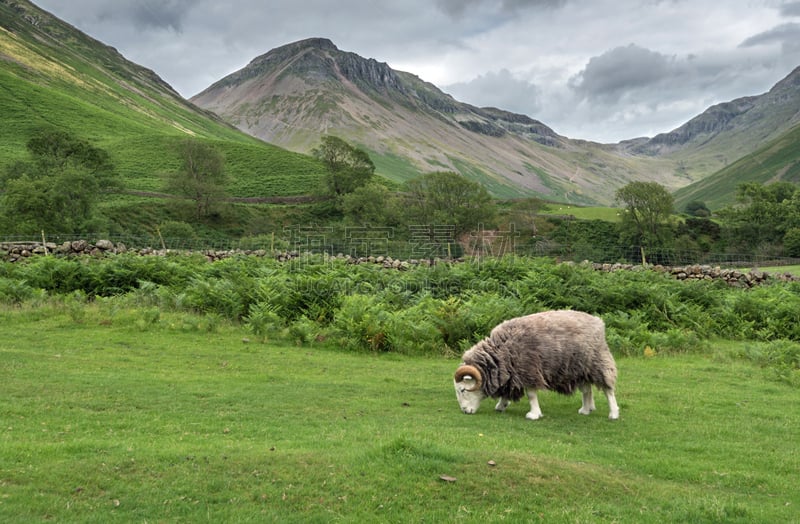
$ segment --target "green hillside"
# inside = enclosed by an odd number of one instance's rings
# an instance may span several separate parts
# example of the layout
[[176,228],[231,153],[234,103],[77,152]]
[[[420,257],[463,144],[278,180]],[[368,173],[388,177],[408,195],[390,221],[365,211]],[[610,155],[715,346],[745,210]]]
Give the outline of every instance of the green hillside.
[[95,40],[27,2],[0,0],[0,170],[26,156],[25,144],[34,131],[44,126],[56,127],[87,140],[110,154],[126,189],[155,191],[161,188],[160,175],[178,167],[179,161],[174,145],[189,136],[212,142],[225,155],[231,196],[250,197],[295,195],[307,192],[321,175],[322,167],[316,160],[263,142],[239,131],[181,98],[172,88],[151,71],[128,61],[115,50]]
[[758,150],[740,159],[710,176],[674,192],[676,208],[681,209],[690,201],[703,201],[712,210],[719,209],[735,202],[736,188],[739,184],[747,182],[767,183],[781,181],[800,183],[800,124]]

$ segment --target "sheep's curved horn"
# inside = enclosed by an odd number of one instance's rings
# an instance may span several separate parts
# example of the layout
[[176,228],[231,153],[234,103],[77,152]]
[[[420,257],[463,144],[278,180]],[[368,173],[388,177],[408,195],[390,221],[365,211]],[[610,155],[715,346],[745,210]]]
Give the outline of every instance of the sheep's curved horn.
[[469,377],[473,378],[475,381],[475,385],[468,390],[472,391],[476,390],[480,388],[482,384],[482,376],[480,371],[476,367],[469,365],[461,365],[456,371],[454,377],[455,382],[460,382],[464,380],[464,378]]

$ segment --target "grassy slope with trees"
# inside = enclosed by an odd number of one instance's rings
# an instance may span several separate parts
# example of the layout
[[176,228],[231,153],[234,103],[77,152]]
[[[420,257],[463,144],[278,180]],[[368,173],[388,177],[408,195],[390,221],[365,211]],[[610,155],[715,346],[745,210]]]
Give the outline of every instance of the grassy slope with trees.
[[[108,152],[125,190],[158,191],[163,187],[162,176],[176,168],[181,162],[175,146],[188,136],[213,144],[225,157],[230,196],[257,197],[305,194],[322,176],[322,165],[311,157],[286,151],[245,135],[184,100],[152,72],[127,61],[111,48],[100,43],[26,2],[1,2],[0,7],[0,110],[3,124],[0,128],[0,170],[26,158],[26,142],[41,128],[55,128],[72,134]],[[155,215],[163,214],[163,204],[142,199],[132,201],[111,196],[106,206],[151,206]]]
[[[384,179],[350,195],[331,206],[270,207],[239,204],[216,210],[198,221],[187,205],[174,199],[152,198],[152,194],[168,191],[166,179],[181,170],[180,145],[189,135],[220,152],[225,163],[225,195],[239,198],[305,195],[320,188],[330,172],[318,159],[285,151],[243,134],[182,99],[152,72],[129,62],[113,50],[25,2],[1,2],[0,57],[0,111],[4,124],[0,129],[0,169],[5,170],[15,162],[26,159],[26,142],[46,125],[63,130],[107,152],[125,192],[100,193],[97,208],[108,224],[93,234],[148,235],[170,223],[181,226],[173,231],[219,238],[274,233],[289,225],[358,226],[360,213],[370,215],[359,222],[394,227],[399,237],[408,236],[409,221],[425,220],[427,215],[405,213],[410,207],[394,192],[399,188]],[[707,197],[712,205],[735,190],[737,184],[751,175],[761,180],[776,176],[792,179],[797,171],[795,144],[799,127],[754,155],[749,156],[709,180],[708,184],[692,186],[678,193],[678,207],[689,197]],[[751,242],[722,242],[710,225],[693,223],[688,230],[676,231],[675,237],[688,238],[691,249],[724,251],[735,243],[757,249]],[[484,216],[483,228],[502,228],[515,221],[534,223],[536,210],[544,210],[540,203],[528,207],[521,201]],[[585,230],[578,242],[588,242],[591,230],[605,234],[609,228],[583,224],[571,230]],[[538,232],[564,229],[565,222],[556,217]],[[559,242],[575,243],[572,233],[558,237]],[[388,202],[384,208],[367,206],[371,202]],[[619,239],[604,238],[604,244],[619,243]],[[437,214],[436,221],[457,219]],[[797,226],[790,223],[779,226],[787,230]],[[624,219],[611,215],[612,221]],[[386,160],[378,157],[376,165]]]
[[710,209],[716,210],[735,203],[737,188],[739,184],[750,182],[764,184],[781,181],[800,183],[800,127],[797,126],[786,133],[755,152],[748,155],[702,180],[675,191],[676,205],[681,209],[691,201],[704,201]]

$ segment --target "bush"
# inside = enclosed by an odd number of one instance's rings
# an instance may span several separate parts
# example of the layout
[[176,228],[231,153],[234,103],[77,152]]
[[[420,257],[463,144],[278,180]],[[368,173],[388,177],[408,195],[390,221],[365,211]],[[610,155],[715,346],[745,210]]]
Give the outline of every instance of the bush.
[[18,305],[33,299],[36,295],[44,295],[45,291],[36,290],[24,281],[19,281],[0,277],[0,303]]
[[711,216],[711,212],[705,203],[701,201],[690,201],[685,207],[685,211],[686,213],[695,217],[707,217]]
[[76,310],[101,297],[124,297],[122,302],[140,308],[216,315],[217,322],[224,320],[242,323],[258,337],[288,337],[301,345],[324,335],[348,350],[456,355],[485,336],[502,320],[548,309],[571,309],[585,311],[605,318],[610,348],[619,355],[642,355],[647,345],[656,352],[696,351],[705,349],[703,340],[715,337],[768,342],[780,340],[800,342],[800,284],[776,282],[751,289],[732,288],[722,283],[699,281],[678,281],[665,274],[648,271],[599,272],[583,264],[557,264],[550,260],[515,257],[470,263],[412,267],[405,271],[388,270],[374,264],[354,265],[314,256],[290,264],[259,257],[234,257],[210,264],[202,256],[146,257],[135,255],[116,255],[98,258],[34,257],[21,262],[0,264],[0,302],[17,305],[47,297],[55,302],[71,296]]
[[280,333],[282,326],[282,320],[279,314],[275,310],[275,306],[268,303],[258,303],[250,306],[248,313],[244,320],[246,326],[252,333],[263,341],[268,340],[271,335],[274,336]]
[[389,320],[387,334],[393,351],[409,355],[434,355],[439,354],[452,355],[444,343],[441,332],[434,321],[434,312],[439,305],[439,301],[428,296],[409,307],[401,309],[393,313]]
[[332,324],[339,343],[345,349],[383,352],[391,350],[391,343],[388,332],[391,315],[375,296],[357,294],[345,296]]
[[192,247],[197,238],[197,234],[191,224],[180,221],[166,221],[159,226],[158,231],[161,239],[166,245],[166,247],[173,249]]
[[743,356],[770,370],[778,380],[789,383],[794,386],[800,386],[800,346],[797,342],[786,340],[776,340],[772,342],[751,344],[745,347]]
[[248,305],[244,303],[235,283],[228,280],[218,279],[205,279],[195,278],[184,292],[184,303],[188,308],[201,313],[216,313],[229,320],[241,320],[245,313]]
[[795,227],[788,230],[783,237],[783,243],[785,254],[791,257],[800,257],[800,228]]

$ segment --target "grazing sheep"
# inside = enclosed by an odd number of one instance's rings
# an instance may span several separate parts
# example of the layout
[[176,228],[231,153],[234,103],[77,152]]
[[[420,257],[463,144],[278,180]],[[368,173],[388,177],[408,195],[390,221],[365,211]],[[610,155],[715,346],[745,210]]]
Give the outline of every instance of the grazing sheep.
[[489,335],[464,353],[462,365],[455,372],[454,383],[458,401],[463,412],[469,415],[476,412],[482,399],[488,397],[499,398],[495,410],[504,412],[510,401],[519,401],[527,390],[531,410],[525,416],[533,421],[542,417],[536,390],[549,390],[570,396],[578,388],[582,393],[582,406],[578,412],[587,416],[595,409],[592,384],[604,391],[608,401],[610,419],[618,419],[619,411],[614,392],[617,374],[616,365],[605,339],[605,327],[602,319],[579,311],[548,311],[505,321],[494,328]]

